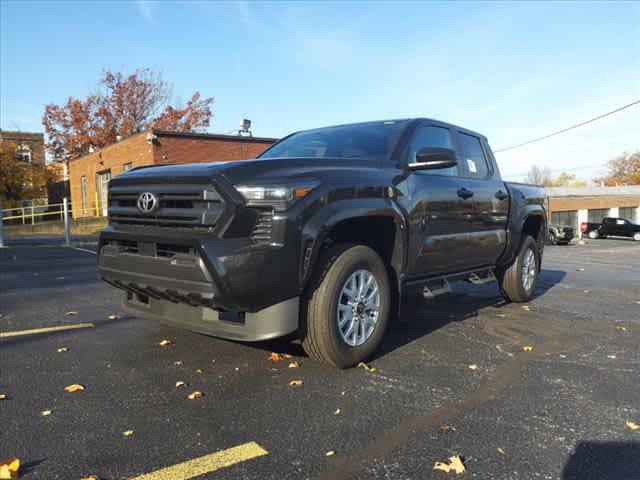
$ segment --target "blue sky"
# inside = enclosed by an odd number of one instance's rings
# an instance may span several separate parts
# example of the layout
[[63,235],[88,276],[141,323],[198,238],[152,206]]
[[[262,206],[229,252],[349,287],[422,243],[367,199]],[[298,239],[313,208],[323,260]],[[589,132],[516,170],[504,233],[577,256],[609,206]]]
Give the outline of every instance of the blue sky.
[[[103,68],[128,71],[145,66],[162,72],[172,84],[175,101],[186,100],[195,90],[216,98],[211,132],[226,133],[236,128],[242,117],[252,118],[254,135],[278,137],[297,129],[363,120],[425,116],[460,124],[487,134],[494,149],[525,141],[640,99],[640,2],[604,3],[465,3],[294,2],[290,3],[132,1],[40,2],[0,0],[0,128],[42,131],[40,120],[45,103],[63,103],[68,96],[83,96],[93,89]],[[640,105],[570,133],[497,155],[503,174],[517,178],[533,164],[547,165],[556,171],[568,169],[586,179],[598,174],[607,160],[623,151],[640,150]]]

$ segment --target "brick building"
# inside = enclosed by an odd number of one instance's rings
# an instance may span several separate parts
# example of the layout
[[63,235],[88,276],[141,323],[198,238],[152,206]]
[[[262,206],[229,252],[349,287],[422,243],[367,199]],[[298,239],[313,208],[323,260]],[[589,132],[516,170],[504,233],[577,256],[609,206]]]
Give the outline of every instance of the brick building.
[[618,217],[627,218],[640,223],[640,184],[631,186],[569,188],[568,187],[546,188],[549,199],[550,222],[557,224],[574,226],[577,235],[579,231],[579,227],[582,222],[601,222],[604,217]]
[[0,142],[6,142],[15,144],[16,148],[16,158],[27,163],[40,164],[45,164],[44,134],[33,132],[10,131],[0,130]]
[[174,163],[209,162],[247,159],[256,157],[277,139],[231,135],[188,133],[150,130],[132,136],[99,150],[69,161],[70,184],[73,218],[88,216],[106,216],[107,202],[107,185],[111,177],[138,166]]

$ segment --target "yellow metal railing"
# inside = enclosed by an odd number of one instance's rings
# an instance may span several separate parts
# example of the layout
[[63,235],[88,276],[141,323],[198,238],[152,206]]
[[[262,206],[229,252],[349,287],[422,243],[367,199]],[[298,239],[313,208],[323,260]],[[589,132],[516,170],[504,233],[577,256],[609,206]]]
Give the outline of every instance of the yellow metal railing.
[[[2,217],[3,221],[16,220],[20,220],[23,225],[29,223],[34,224],[45,219],[44,217],[57,216],[62,220],[64,220],[64,203],[55,203],[57,204],[34,205],[26,207],[20,207],[4,209],[2,211]],[[72,215],[71,205],[69,205],[69,215]],[[19,214],[10,214],[10,212],[19,212]]]

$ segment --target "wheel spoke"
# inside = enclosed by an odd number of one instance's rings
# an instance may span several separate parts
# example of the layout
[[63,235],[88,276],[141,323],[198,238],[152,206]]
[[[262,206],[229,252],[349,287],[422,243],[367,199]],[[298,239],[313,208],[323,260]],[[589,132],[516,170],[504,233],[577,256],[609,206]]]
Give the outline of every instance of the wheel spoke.
[[344,341],[351,346],[358,346],[366,342],[375,329],[380,306],[380,298],[379,287],[375,277],[371,272],[365,269],[353,271],[345,282],[339,294],[337,309],[337,320],[338,329]]

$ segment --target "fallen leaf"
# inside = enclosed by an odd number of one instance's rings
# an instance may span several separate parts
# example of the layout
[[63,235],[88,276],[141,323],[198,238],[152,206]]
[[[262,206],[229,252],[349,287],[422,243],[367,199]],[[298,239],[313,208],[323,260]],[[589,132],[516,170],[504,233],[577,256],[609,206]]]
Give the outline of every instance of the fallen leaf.
[[342,391],[341,394],[343,396],[345,396],[346,392],[347,391]]
[[475,370],[479,367],[475,364],[470,364],[472,365],[468,365],[468,368],[472,370]]
[[201,374],[203,373],[203,370],[201,368],[197,368],[195,371],[196,373]]
[[374,373],[377,369],[375,367],[371,367],[365,363],[364,362],[360,362],[357,366],[358,368],[362,368],[366,371],[370,373]]
[[273,367],[272,366],[270,370],[273,371],[278,371],[278,368]]
[[235,367],[235,369],[234,369],[236,372],[240,370],[240,368],[239,367]]
[[341,411],[341,409],[339,408],[335,410],[334,415],[340,415]]
[[616,326],[616,329],[619,330],[623,331],[627,331],[627,328],[624,326]]
[[325,456],[328,457],[334,456],[336,452],[334,450],[330,450],[325,453]]
[[299,368],[299,363],[295,361],[290,363],[289,362],[288,368]]
[[632,421],[626,421],[625,425],[630,429],[635,431],[636,430],[640,429],[640,425],[639,425]]
[[49,416],[53,413],[52,412],[51,410],[44,410],[42,411],[41,412],[41,416]]
[[8,397],[4,394],[0,394],[0,400],[6,400],[7,398]]
[[107,316],[108,320],[119,320],[121,318],[120,315],[115,314],[111,314]]
[[183,381],[178,381],[175,383],[175,387],[178,388],[185,387],[188,385]]
[[80,480],[101,480],[101,478],[99,476],[95,475],[88,475],[90,476],[83,477],[82,476]]
[[528,305],[523,305],[522,308],[523,309],[527,311],[530,311],[530,306]]
[[566,355],[564,354],[560,354],[559,357],[562,358],[566,358]]
[[497,451],[500,453],[504,455],[506,455],[506,453],[504,449],[500,447],[499,448],[498,446]]
[[442,462],[435,462],[433,469],[436,470],[440,470],[448,473],[452,471],[457,474],[463,474],[466,470],[462,461],[460,457],[456,455],[449,457],[448,463]]
[[128,437],[133,435],[134,431],[135,430],[127,430],[122,433],[124,435],[122,436]]
[[188,399],[192,400],[203,397],[205,395],[201,392],[199,391],[195,391],[188,395]]
[[506,315],[501,313],[497,313],[496,316],[497,317],[501,318],[505,318],[506,316]]
[[78,315],[78,312],[76,311],[69,311],[64,314],[66,316],[74,316]]
[[69,348],[67,347],[61,347],[57,349],[57,353],[64,353],[69,351]]
[[0,479],[5,480],[12,480],[18,478],[18,473],[20,466],[20,460],[16,458],[11,459],[0,461]]
[[590,290],[583,290],[583,292],[588,294],[589,292],[590,294]]
[[640,301],[637,301],[634,303],[639,304],[640,304]]
[[301,380],[293,380],[289,382],[290,387],[291,386],[301,386],[303,385],[303,381]]
[[173,362],[174,366],[181,366],[183,365],[183,361],[179,360]]
[[456,432],[456,429],[454,426],[446,425],[440,427],[440,431],[444,433]]
[[280,354],[275,352],[271,352],[270,357],[269,355],[268,360],[275,362],[280,361],[284,359],[284,356]]
[[533,350],[533,346],[523,346],[523,351],[527,352],[531,352]]
[[585,270],[585,269],[581,267],[582,268],[578,268],[577,271],[580,272],[584,272]]
[[72,384],[65,387],[64,390],[69,393],[73,393],[84,390],[85,388],[83,385],[79,384]]
[[283,355],[285,359],[291,359],[292,357],[292,355],[285,353],[283,354],[281,355]]
[[167,339],[163,339],[163,340],[159,342],[159,345],[164,347],[172,344],[172,341]]
[[607,358],[610,359],[615,359],[617,358],[616,355],[607,355]]

